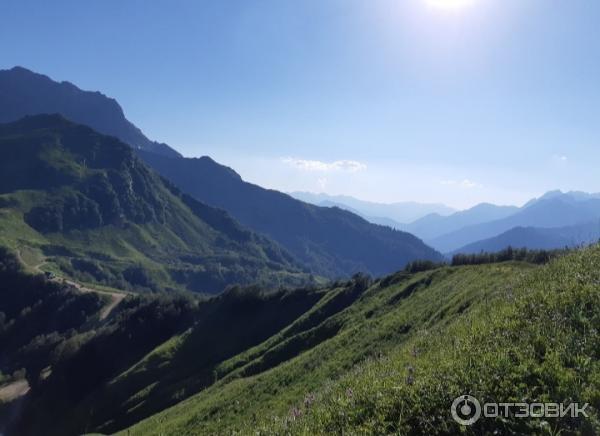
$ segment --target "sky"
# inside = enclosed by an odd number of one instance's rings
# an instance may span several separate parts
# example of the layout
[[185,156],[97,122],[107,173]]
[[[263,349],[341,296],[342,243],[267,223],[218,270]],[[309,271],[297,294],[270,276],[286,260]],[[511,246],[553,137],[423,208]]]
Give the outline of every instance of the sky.
[[83,89],[100,91],[120,101],[127,117],[152,139],[168,143],[186,156],[208,156],[235,169],[245,180],[273,189],[341,194],[378,202],[412,201],[442,203],[461,209],[482,202],[519,205],[552,189],[600,191],[600,34],[600,3],[596,0],[293,0],[71,0],[1,0],[0,5],[0,65],[2,69],[20,65],[60,81],[67,80]]

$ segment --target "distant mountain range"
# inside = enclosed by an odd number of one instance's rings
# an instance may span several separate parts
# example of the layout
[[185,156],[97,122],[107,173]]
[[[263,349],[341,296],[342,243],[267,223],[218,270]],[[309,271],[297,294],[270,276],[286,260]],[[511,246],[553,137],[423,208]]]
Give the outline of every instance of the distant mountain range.
[[457,231],[466,227],[484,223],[504,218],[516,213],[519,209],[514,206],[498,206],[491,204],[483,203],[464,211],[457,212],[448,216],[442,216],[438,214],[430,214],[412,223],[403,226],[402,229],[417,235],[426,240],[433,240],[444,235]]
[[538,198],[535,198],[526,203],[522,208],[526,208],[540,201],[544,200],[557,199],[561,199],[576,203],[581,202],[585,202],[589,200],[600,199],[600,193],[590,193],[579,191],[570,191],[565,193],[560,190],[554,190],[546,193],[542,196]]
[[350,196],[337,195],[335,196],[322,193],[317,194],[308,192],[292,192],[290,195],[300,200],[317,205],[329,207],[337,206],[343,209],[349,210],[362,216],[369,221],[377,224],[386,225],[391,227],[401,229],[405,223],[410,223],[429,214],[437,214],[441,216],[447,216],[457,211],[445,205],[441,204],[433,204],[413,202],[378,203],[360,200]]
[[367,216],[355,209],[344,204],[328,200],[326,200],[316,204],[311,202],[307,202],[322,207],[333,208],[337,208],[351,212],[357,215],[362,217],[366,220],[371,223],[385,226],[390,227],[397,230],[402,228],[404,225],[390,218],[380,217],[373,217]]
[[0,120],[10,121],[28,114],[58,113],[77,122],[86,124],[102,133],[113,135],[132,146],[147,163],[184,192],[206,204],[224,209],[244,225],[278,242],[306,267],[311,273],[333,278],[348,276],[360,271],[375,275],[390,273],[417,259],[439,260],[442,256],[411,234],[372,224],[352,213],[336,208],[317,207],[292,198],[288,195],[244,182],[232,169],[220,165],[209,158],[185,159],[165,144],[158,144],[147,139],[139,129],[127,120],[117,102],[97,92],[82,91],[68,82],[57,83],[45,76],[18,67],[0,73]]
[[455,250],[456,253],[461,253],[470,254],[484,252],[497,252],[509,246],[515,248],[544,249],[569,248],[587,245],[600,241],[600,220],[589,223],[573,226],[554,228],[516,227],[495,237],[473,243]]
[[[301,192],[291,193],[295,197],[321,206],[342,208],[362,216],[371,222],[387,226],[414,234],[439,251],[449,254],[460,252],[475,253],[482,251],[499,251],[509,246],[536,249],[551,249],[577,246],[597,241],[598,231],[595,219],[600,219],[599,199],[600,195],[581,192],[572,192],[564,193],[556,189],[528,202],[522,207],[512,206],[502,206],[486,203],[482,203],[463,211],[455,211],[443,205],[410,203],[380,204],[366,202],[345,196],[333,196]],[[407,224],[394,220],[392,216],[408,218],[416,216],[428,210],[438,209],[424,215]],[[381,214],[376,216],[368,214]]]
[[553,192],[551,195],[547,195],[528,203],[511,214],[503,218],[466,226],[454,231],[432,238],[423,238],[432,246],[445,253],[454,251],[460,248],[478,241],[492,238],[514,228],[519,227],[553,228],[560,227],[575,226],[595,221],[600,218],[600,199],[591,193],[586,197],[582,197],[578,194]]

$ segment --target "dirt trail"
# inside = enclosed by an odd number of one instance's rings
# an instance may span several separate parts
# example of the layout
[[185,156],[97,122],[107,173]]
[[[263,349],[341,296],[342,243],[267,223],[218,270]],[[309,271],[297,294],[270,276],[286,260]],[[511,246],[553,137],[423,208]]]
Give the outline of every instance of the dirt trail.
[[55,279],[68,284],[76,288],[81,292],[86,293],[94,293],[106,295],[110,296],[110,301],[102,310],[100,314],[100,320],[105,320],[112,311],[126,296],[126,294],[107,291],[102,291],[86,287],[76,282],[64,278],[62,279]]
[[29,383],[25,380],[19,380],[0,387],[0,402],[9,402],[24,395],[28,393],[30,389]]
[[[69,284],[81,292],[86,293],[90,292],[109,296],[111,301],[103,308],[100,314],[100,320],[103,320],[107,318],[115,307],[126,297],[127,294],[94,289],[86,287],[69,279],[59,277],[51,278],[52,281]],[[38,273],[45,274],[45,272],[40,267],[46,263],[45,260],[34,266],[28,265],[23,258],[20,250],[17,250],[17,257],[22,264],[31,268]]]

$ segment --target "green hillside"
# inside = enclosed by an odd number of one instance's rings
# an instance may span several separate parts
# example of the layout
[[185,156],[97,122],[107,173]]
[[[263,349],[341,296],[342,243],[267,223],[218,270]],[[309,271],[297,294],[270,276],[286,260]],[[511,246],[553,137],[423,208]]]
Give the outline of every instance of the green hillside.
[[[0,265],[0,303],[7,313],[0,316],[0,340],[11,345],[8,362],[0,359],[0,371],[11,380],[26,378],[31,389],[23,403],[0,405],[0,416],[16,416],[6,434],[74,435],[89,432],[130,435],[231,434],[455,434],[461,430],[448,413],[453,398],[468,393],[484,401],[589,402],[587,420],[481,420],[467,433],[557,434],[592,434],[600,429],[597,410],[600,405],[599,328],[600,246],[562,256],[545,266],[513,261],[459,266],[439,266],[424,263],[374,282],[364,275],[320,289],[306,288],[266,293],[257,288],[234,288],[216,298],[204,300],[183,296],[128,296],[109,319],[99,320],[97,313],[103,302],[41,281],[39,290],[27,284],[41,280],[10,271],[15,262],[8,254]],[[65,324],[48,315],[64,301]]]
[[33,267],[37,266],[80,281],[129,291],[188,290],[204,293],[215,293],[232,283],[256,283],[264,286],[297,285],[307,282],[309,278],[292,256],[274,242],[245,229],[223,211],[206,206],[183,194],[148,168],[134,154],[130,148],[115,138],[101,135],[86,127],[74,124],[57,115],[26,117],[17,122],[0,126],[0,244],[16,251]]
[[[232,288],[211,299],[196,298],[191,293],[151,294],[129,294],[114,310],[109,318],[102,318],[101,310],[105,303],[100,293],[82,293],[72,286],[27,273],[9,251],[0,247],[0,342],[2,349],[0,356],[0,433],[10,435],[74,435],[109,425],[123,427],[128,420],[150,413],[139,403],[133,409],[121,402],[120,398],[136,397],[136,385],[146,380],[149,393],[154,387],[160,395],[152,395],[153,406],[163,407],[172,404],[189,389],[190,394],[213,382],[213,368],[220,362],[262,342],[295,320],[320,300],[325,291],[310,288],[287,291],[262,292],[257,288]],[[188,368],[194,371],[194,383],[176,385],[178,373],[169,374],[159,366],[146,365],[146,357],[186,337],[192,337],[184,359],[173,359],[176,370]],[[26,396],[14,398],[10,391],[15,386],[30,388]],[[128,380],[132,382],[124,385],[115,381]],[[141,369],[141,379],[136,375]]]
[[[335,297],[335,290],[293,324],[265,342],[217,366],[217,383],[193,397],[142,422],[123,433],[136,435],[231,434],[457,434],[462,428],[451,419],[450,408],[453,399],[462,394],[472,394],[483,401],[580,402],[590,404],[588,419],[481,419],[468,433],[558,434],[561,430],[566,433],[591,434],[600,430],[600,354],[600,247],[594,247],[556,260],[547,266],[536,268],[525,264],[511,263],[445,268],[413,274],[400,273],[372,285],[344,310],[328,313],[327,302]],[[169,360],[163,350],[156,350],[161,359]]]

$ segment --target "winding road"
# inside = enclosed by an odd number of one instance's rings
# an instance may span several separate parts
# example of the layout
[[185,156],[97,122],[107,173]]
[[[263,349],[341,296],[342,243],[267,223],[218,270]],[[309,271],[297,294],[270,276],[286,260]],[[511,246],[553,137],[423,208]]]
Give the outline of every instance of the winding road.
[[[99,319],[102,320],[106,319],[110,314],[126,296],[126,293],[114,292],[107,291],[90,288],[72,280],[62,277],[56,277],[50,280],[55,282],[68,284],[72,286],[82,293],[95,293],[109,296],[110,300],[106,306],[101,310]],[[17,252],[17,256],[20,262],[27,267],[28,267],[39,273],[43,274],[47,273],[40,267],[47,262],[45,260],[36,265],[29,265],[25,262],[19,249]]]

